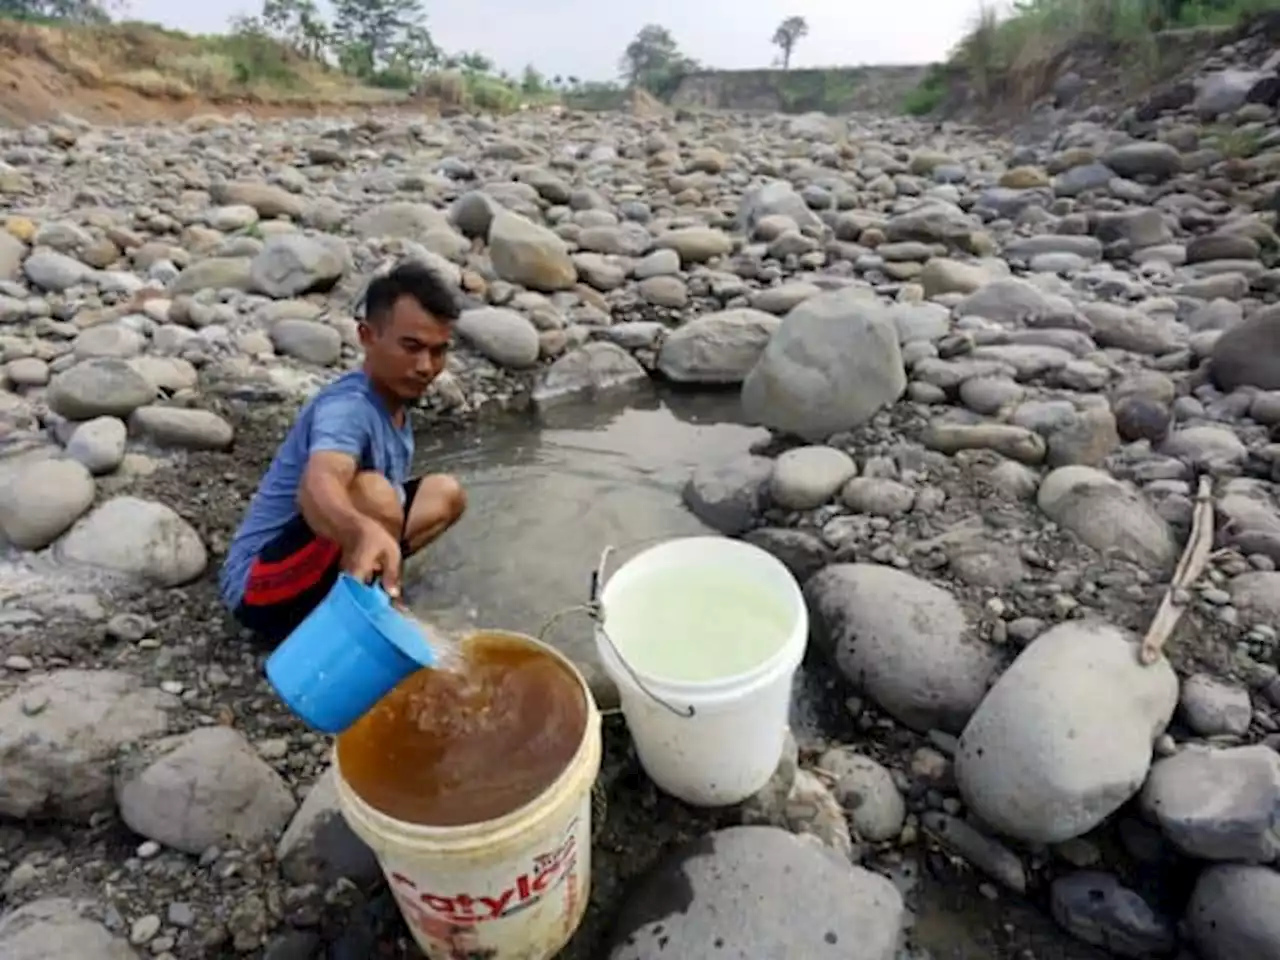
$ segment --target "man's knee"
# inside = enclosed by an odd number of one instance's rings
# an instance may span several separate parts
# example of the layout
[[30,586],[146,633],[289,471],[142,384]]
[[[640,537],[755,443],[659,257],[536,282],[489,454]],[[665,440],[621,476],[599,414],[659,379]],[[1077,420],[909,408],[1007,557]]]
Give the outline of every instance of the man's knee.
[[445,474],[433,474],[422,477],[414,501],[410,508],[411,523],[417,521],[430,525],[454,522],[464,513],[467,505],[467,498],[463,486],[455,477]]
[[450,475],[438,475],[439,485],[439,494],[444,506],[443,512],[455,520],[461,517],[467,508],[467,497],[465,489],[457,478]]
[[350,491],[353,504],[359,512],[378,521],[394,536],[398,538],[404,525],[404,509],[401,505],[397,491],[386,477],[375,471],[364,471],[357,474],[351,484]]

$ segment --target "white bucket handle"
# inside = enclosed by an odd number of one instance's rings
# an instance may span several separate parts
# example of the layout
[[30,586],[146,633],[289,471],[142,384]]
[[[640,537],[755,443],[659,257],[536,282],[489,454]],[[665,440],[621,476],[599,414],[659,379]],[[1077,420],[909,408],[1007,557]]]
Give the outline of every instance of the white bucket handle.
[[[603,549],[597,566],[592,572],[587,603],[560,610],[551,616],[538,633],[538,640],[545,640],[545,636],[561,619],[575,612],[585,613],[594,621],[600,634],[612,650],[616,658],[637,688],[656,703],[679,717],[690,719],[696,715],[696,708],[692,704],[683,709],[673,705],[654,693],[636,673],[607,632],[604,621],[604,611],[599,597],[606,578],[608,560],[617,547],[609,545]],[[663,537],[649,537],[628,542],[625,546],[636,546],[669,538]]]

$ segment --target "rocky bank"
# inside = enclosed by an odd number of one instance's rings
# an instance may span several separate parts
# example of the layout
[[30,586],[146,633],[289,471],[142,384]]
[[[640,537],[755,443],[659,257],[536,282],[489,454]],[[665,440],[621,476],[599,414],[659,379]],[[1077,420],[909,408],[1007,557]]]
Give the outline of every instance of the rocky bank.
[[[1172,112],[1117,130],[1081,119],[1040,144],[892,118],[526,114],[505,118],[256,121],[208,115],[180,126],[108,129],[74,119],[0,133],[0,361],[0,531],[8,545],[0,569],[0,954],[5,960],[413,955],[370,860],[337,818],[325,742],[281,711],[261,676],[262,655],[220,613],[211,582],[226,541],[297,400],[356,360],[354,315],[368,274],[407,255],[447,273],[468,295],[455,356],[420,413],[425,424],[625,389],[650,378],[740,391],[745,414],[774,431],[767,445],[694,473],[684,501],[706,523],[774,551],[802,581],[814,621],[813,651],[846,685],[847,711],[828,737],[793,744],[769,787],[738,810],[700,815],[656,794],[639,773],[616,723],[609,730],[593,911],[565,957],[582,960],[782,954],[884,960],[949,956],[918,941],[927,919],[890,879],[906,861],[968,866],[989,901],[1039,903],[1067,933],[1029,940],[1001,913],[982,957],[1279,957],[1280,679],[1280,512],[1276,499],[1280,370],[1274,216],[1280,149],[1273,107],[1246,103],[1243,89],[1212,121],[1257,135],[1255,156],[1224,157],[1196,114]],[[1142,667],[1135,651],[1185,543],[1200,477],[1209,478],[1219,534],[1206,574],[1178,598],[1186,612],[1166,658]]]

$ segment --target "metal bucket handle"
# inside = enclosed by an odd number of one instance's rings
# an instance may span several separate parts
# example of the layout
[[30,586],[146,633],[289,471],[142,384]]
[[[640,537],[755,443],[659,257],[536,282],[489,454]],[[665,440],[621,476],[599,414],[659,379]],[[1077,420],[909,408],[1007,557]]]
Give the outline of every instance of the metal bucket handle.
[[[591,573],[588,599],[586,603],[557,612],[543,626],[538,635],[538,639],[545,640],[545,635],[562,619],[571,613],[580,612],[587,614],[594,622],[596,627],[635,686],[654,702],[679,717],[689,719],[696,715],[696,708],[692,704],[682,709],[671,704],[652,691],[630,665],[606,630],[604,611],[600,599],[600,595],[607,577],[608,562],[616,547],[608,544],[603,550],[596,568]],[[626,546],[634,546],[667,538],[652,537],[630,542]]]

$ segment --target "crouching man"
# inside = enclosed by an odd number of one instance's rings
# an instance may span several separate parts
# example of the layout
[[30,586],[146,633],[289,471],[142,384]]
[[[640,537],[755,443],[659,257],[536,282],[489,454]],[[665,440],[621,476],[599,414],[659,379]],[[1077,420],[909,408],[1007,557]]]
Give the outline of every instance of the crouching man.
[[402,559],[424,548],[456,522],[465,509],[465,495],[456,478],[438,473],[410,478],[415,444],[405,407],[421,397],[445,366],[454,321],[460,313],[454,292],[433,271],[409,262],[369,283],[359,335],[365,356],[363,369],[345,374],[323,389],[302,409],[267,470],[232,541],[219,577],[222,598],[240,623],[274,644],[288,635],[327,594],[342,570],[367,583],[376,576],[391,596],[398,597]]

